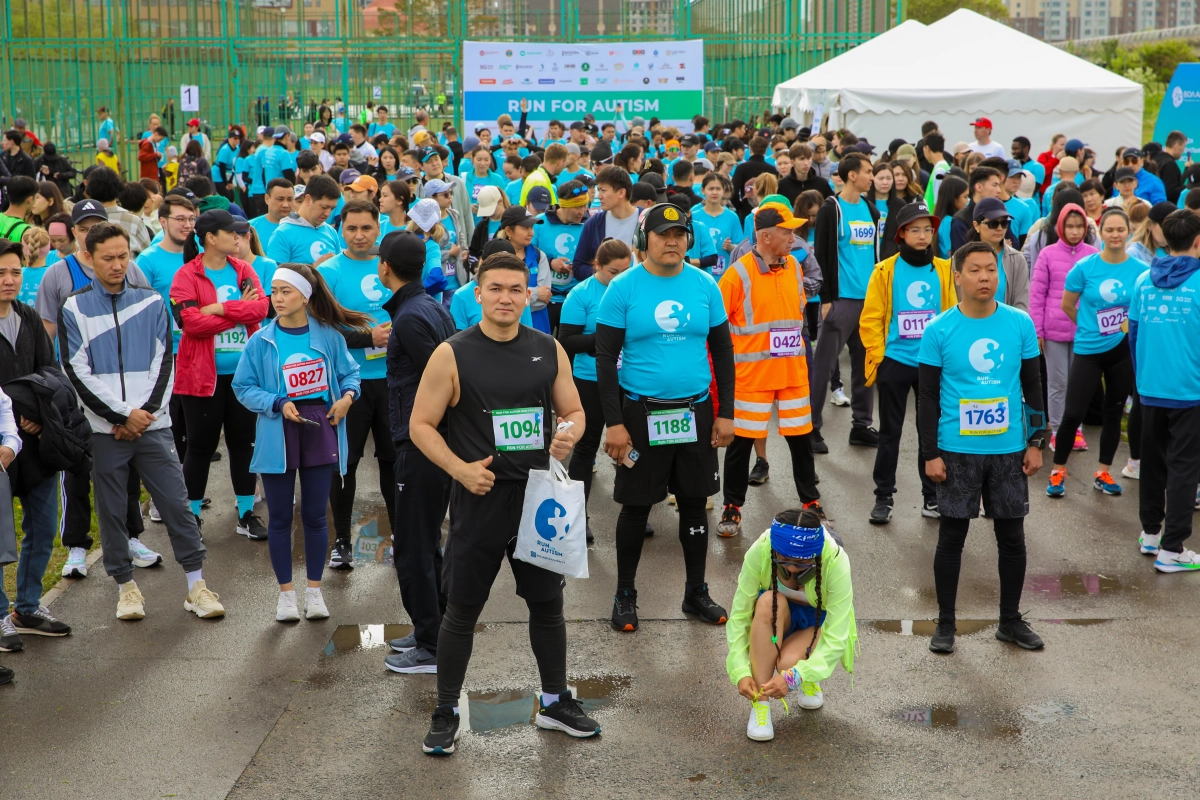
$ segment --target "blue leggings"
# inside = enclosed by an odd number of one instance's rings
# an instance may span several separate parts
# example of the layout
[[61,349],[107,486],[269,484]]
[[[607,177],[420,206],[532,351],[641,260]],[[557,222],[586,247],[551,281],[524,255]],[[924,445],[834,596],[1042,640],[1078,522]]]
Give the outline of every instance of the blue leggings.
[[[308,580],[319,581],[322,577],[328,546],[328,534],[326,508],[332,475],[338,464],[299,468],[301,503],[300,512],[304,530],[306,571]],[[291,530],[294,513],[294,493],[297,470],[293,469],[280,474],[261,474],[268,507],[268,542],[271,561],[278,583],[285,584],[292,582],[292,545]]]

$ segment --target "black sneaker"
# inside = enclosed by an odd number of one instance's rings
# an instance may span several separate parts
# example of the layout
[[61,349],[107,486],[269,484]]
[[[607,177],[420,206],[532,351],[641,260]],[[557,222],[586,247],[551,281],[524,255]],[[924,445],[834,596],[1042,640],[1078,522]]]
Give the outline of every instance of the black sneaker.
[[23,648],[23,642],[10,616],[4,615],[0,617],[0,652],[20,652]]
[[655,530],[653,526],[650,522],[647,522],[645,526],[645,538],[653,537],[655,534]]
[[201,516],[197,514],[198,515],[194,515],[197,527],[200,540],[202,543],[204,540],[202,530],[203,522]]
[[14,612],[10,617],[18,634],[58,637],[70,635],[71,627],[54,618],[45,607],[39,607],[34,613],[27,615]]
[[929,646],[930,651],[940,653],[954,653],[954,641],[956,630],[954,623],[937,620],[935,633],[931,638]]
[[765,484],[769,479],[769,464],[764,458],[756,458],[756,462],[749,475],[748,482],[750,485],[759,486]]
[[727,611],[712,600],[706,582],[690,592],[686,592],[682,604],[682,611],[686,614],[698,615],[703,621],[715,624],[725,624],[728,615]]
[[923,503],[921,514],[924,517],[935,519],[940,519],[940,513],[938,504],[936,499],[926,499]]
[[725,538],[729,538],[741,534],[741,513],[739,507],[731,504],[725,504],[722,515],[717,527],[718,536]]
[[423,752],[432,755],[449,755],[455,753],[455,743],[460,738],[459,715],[455,713],[453,707],[448,705],[439,705],[433,713],[431,726],[428,733],[423,742]]
[[638,627],[637,606],[636,602],[637,596],[637,590],[619,590],[615,596],[611,624],[614,630],[624,632],[635,632]]
[[201,503],[201,508],[206,509],[210,508],[211,504],[211,498],[207,497],[203,497]]
[[246,537],[251,540],[258,541],[266,540],[268,537],[268,533],[260,518],[251,511],[248,511],[238,519],[237,528],[237,533]]
[[873,510],[870,514],[869,521],[872,525],[885,525],[889,523],[893,507],[893,502],[891,496],[879,496],[876,500]]
[[878,431],[872,427],[852,427],[849,437],[849,444],[859,446],[878,447]]
[[340,538],[334,541],[328,566],[332,569],[343,570],[350,570],[354,569],[354,561],[352,549],[349,541]]
[[2,666],[0,666],[0,685],[8,684],[13,680],[14,674],[13,670]]
[[544,706],[539,695],[539,709],[534,721],[538,728],[562,731],[575,738],[587,738],[600,734],[601,730],[597,722],[586,716],[579,702],[573,698],[572,693],[568,690],[559,695],[559,699],[548,707]]
[[415,634],[411,633],[403,637],[396,639],[389,640],[389,648],[395,652],[402,653],[411,650],[417,647],[417,643]]
[[1033,632],[1027,622],[1021,616],[1011,620],[1000,622],[995,635],[998,640],[1013,643],[1026,650],[1034,650],[1041,649],[1044,645],[1043,640]]
[[210,462],[214,463],[220,461],[222,458],[222,454],[219,450],[215,450],[210,458]]
[[828,454],[830,449],[818,430],[814,429],[810,436],[810,443],[813,454]]
[[594,536],[591,530],[589,521],[586,526],[586,544],[590,545],[594,543]]

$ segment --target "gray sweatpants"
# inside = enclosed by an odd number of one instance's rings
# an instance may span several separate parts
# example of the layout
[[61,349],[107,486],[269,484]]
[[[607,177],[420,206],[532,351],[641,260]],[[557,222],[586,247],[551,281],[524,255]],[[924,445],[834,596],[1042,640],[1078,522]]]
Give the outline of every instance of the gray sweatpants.
[[171,429],[147,431],[135,441],[119,441],[112,435],[92,433],[94,469],[92,473],[95,509],[99,526],[105,571],[120,584],[132,580],[133,567],[126,532],[126,484],[130,462],[135,466],[161,515],[167,529],[175,559],[187,572],[200,569],[207,553],[196,520],[188,505],[186,488]]
[[[1073,358],[1073,342],[1052,341],[1047,339],[1044,342],[1047,377],[1048,419],[1050,430],[1056,434],[1065,408],[1065,399],[1070,369]],[[1068,432],[1073,438],[1075,432]]]
[[810,377],[812,419],[814,430],[820,431],[822,424],[822,412],[828,394],[829,380],[843,348],[848,346],[850,351],[852,426],[857,427],[869,427],[873,424],[874,392],[865,384],[865,350],[859,335],[859,319],[865,301],[852,299],[841,299],[834,301],[828,314],[821,323],[820,334],[813,360],[813,373]]

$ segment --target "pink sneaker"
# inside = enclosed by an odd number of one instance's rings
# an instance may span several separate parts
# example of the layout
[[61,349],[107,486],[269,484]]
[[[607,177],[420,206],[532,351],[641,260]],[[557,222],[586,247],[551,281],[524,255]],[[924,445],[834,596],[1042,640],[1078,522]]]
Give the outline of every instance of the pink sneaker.
[[1050,438],[1049,450],[1052,453],[1056,450],[1056,434],[1052,434]]
[[1076,431],[1073,447],[1073,451],[1088,451],[1088,446],[1085,440],[1081,429]]

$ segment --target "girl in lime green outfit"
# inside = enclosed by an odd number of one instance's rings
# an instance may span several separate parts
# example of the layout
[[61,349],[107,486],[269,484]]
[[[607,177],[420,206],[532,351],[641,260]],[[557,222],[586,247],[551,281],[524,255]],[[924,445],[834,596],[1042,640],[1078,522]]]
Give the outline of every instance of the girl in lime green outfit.
[[800,708],[815,710],[824,704],[819,682],[830,676],[839,660],[846,671],[851,673],[857,639],[849,558],[843,548],[825,528],[819,515],[813,510],[787,510],[776,516],[769,531],[763,533],[746,553],[726,630],[729,648],[726,671],[741,695],[753,703],[746,735],[753,740],[766,741],[774,737],[768,698],[784,698],[790,690],[798,688]]

